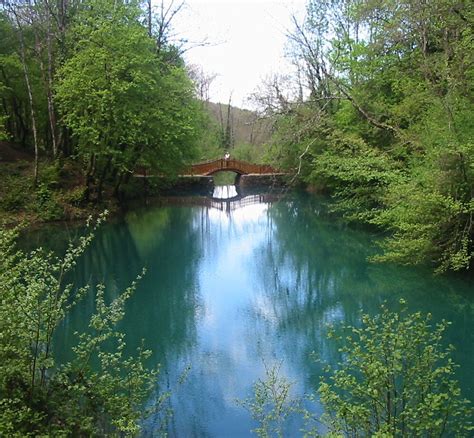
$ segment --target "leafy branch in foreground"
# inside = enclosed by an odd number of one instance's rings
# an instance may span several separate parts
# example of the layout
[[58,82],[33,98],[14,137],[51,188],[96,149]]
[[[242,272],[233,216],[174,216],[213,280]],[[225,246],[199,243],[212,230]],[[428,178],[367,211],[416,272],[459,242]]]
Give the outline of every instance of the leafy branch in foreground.
[[[140,408],[156,382],[157,370],[149,371],[142,365],[151,353],[140,346],[136,357],[128,358],[124,356],[124,335],[116,331],[116,325],[123,317],[125,303],[137,287],[135,282],[108,305],[104,299],[105,287],[99,284],[96,294],[96,309],[90,321],[89,332],[80,335],[78,345],[73,349],[76,356],[70,363],[59,365],[54,362],[53,349],[55,334],[66,316],[88,290],[87,286],[80,288],[65,283],[64,278],[76,265],[77,261],[93,239],[93,233],[104,219],[104,214],[86,235],[80,238],[77,245],[70,244],[62,258],[40,248],[27,254],[16,249],[15,243],[18,232],[14,230],[0,230],[0,347],[0,435],[12,436],[65,435],[83,436],[136,434],[139,430]],[[107,351],[101,347],[107,342]]]
[[332,430],[345,436],[388,436],[399,437],[421,436],[440,437],[450,435],[468,437],[473,429],[469,419],[473,412],[467,400],[461,398],[461,392],[454,373],[458,367],[451,358],[452,346],[444,347],[443,335],[450,323],[444,321],[432,326],[430,313],[424,316],[420,313],[408,314],[404,308],[400,313],[391,312],[383,305],[380,313],[374,317],[363,315],[361,328],[346,327],[344,337],[337,337],[332,330],[329,335],[345,342],[340,351],[344,354],[345,359],[329,378],[323,379],[318,391],[327,413],[325,418]]
[[300,400],[292,398],[290,391],[292,384],[284,377],[280,375],[281,363],[270,367],[265,363],[265,379],[259,379],[253,386],[254,393],[253,397],[237,402],[243,407],[248,410],[254,420],[258,423],[258,427],[252,431],[262,438],[268,438],[273,436],[280,437],[285,436],[284,427],[290,416],[297,412],[301,411],[300,404]]
[[445,347],[442,336],[449,324],[446,320],[432,326],[431,315],[408,314],[405,308],[399,313],[391,312],[383,305],[379,314],[373,317],[363,314],[361,327],[344,326],[342,334],[331,328],[329,337],[342,345],[343,360],[335,369],[327,368],[328,375],[322,378],[317,395],[311,396],[312,400],[320,400],[326,412],[320,417],[309,411],[295,408],[297,402],[289,396],[291,384],[278,374],[278,369],[267,370],[266,380],[255,383],[253,398],[241,404],[248,409],[260,426],[254,430],[260,437],[282,436],[283,424],[293,412],[299,412],[303,414],[307,430],[301,432],[305,436],[320,437],[322,430],[327,429],[327,437],[445,437],[449,436],[464,437],[472,436],[473,427],[471,422],[473,411],[469,401],[462,398],[459,385],[455,378],[456,365],[451,358],[452,346]]

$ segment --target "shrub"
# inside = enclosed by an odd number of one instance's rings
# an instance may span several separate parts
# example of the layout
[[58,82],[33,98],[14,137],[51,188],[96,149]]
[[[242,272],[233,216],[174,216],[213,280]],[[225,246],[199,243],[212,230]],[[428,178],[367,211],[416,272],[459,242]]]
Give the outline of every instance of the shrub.
[[[79,336],[78,344],[74,349],[75,359],[68,364],[56,364],[52,353],[53,339],[62,322],[89,288],[64,284],[64,276],[75,267],[77,261],[93,238],[92,231],[82,237],[77,245],[70,244],[64,256],[59,257],[40,248],[27,254],[15,249],[16,231],[0,231],[0,298],[0,436],[115,436],[134,435],[138,433],[143,402],[156,382],[156,370],[145,370],[143,362],[151,353],[139,347],[137,357],[124,357],[125,344],[123,335],[114,328],[124,315],[124,305],[135,289],[134,283],[108,305],[104,298],[104,285],[97,286],[95,312],[91,318],[88,332]],[[105,342],[108,347],[107,351],[102,348]],[[110,351],[110,345],[115,345],[115,350]]]
[[363,315],[361,328],[345,327],[343,336],[336,336],[334,331],[330,331],[330,336],[345,343],[340,351],[344,354],[344,361],[331,373],[330,377],[322,380],[319,389],[321,400],[326,409],[325,419],[332,431],[347,436],[427,437],[458,436],[467,437],[472,429],[470,418],[472,411],[467,400],[461,398],[459,385],[455,378],[456,367],[451,358],[452,346],[444,347],[443,334],[449,324],[446,320],[432,327],[430,314],[424,316],[420,313],[408,314],[405,309],[398,313],[392,313],[383,305],[380,314],[373,317]]
[[36,193],[35,211],[36,211],[41,219],[45,221],[50,221],[62,219],[64,216],[64,211],[63,209],[56,200],[55,196],[51,189],[44,183],[40,183],[37,188],[35,193]]
[[86,200],[86,188],[82,186],[80,186],[72,189],[68,191],[63,194],[63,199],[65,203],[78,207],[84,204]]
[[0,207],[4,210],[10,212],[15,212],[21,210],[26,204],[28,200],[28,196],[26,192],[23,187],[17,186],[13,186],[3,194],[0,200]]
[[307,410],[298,409],[299,402],[290,396],[290,384],[285,378],[278,375],[278,369],[267,370],[266,379],[255,384],[253,397],[242,403],[250,412],[259,425],[254,431],[261,437],[282,436],[285,422],[291,414],[300,412],[306,422],[305,436],[320,437],[321,423],[327,431],[326,437],[377,437],[381,438],[406,437],[470,437],[474,429],[471,422],[473,411],[468,400],[462,398],[459,385],[455,378],[456,366],[451,358],[452,346],[444,347],[443,334],[449,324],[446,320],[432,327],[430,315],[408,314],[404,308],[400,313],[391,312],[383,305],[380,313],[374,317],[363,315],[361,327],[346,326],[339,334],[332,328],[328,336],[342,345],[340,351],[343,355],[343,361],[334,369],[327,367],[327,376],[322,377],[317,396],[310,396],[311,400],[319,398],[326,412],[320,417]]

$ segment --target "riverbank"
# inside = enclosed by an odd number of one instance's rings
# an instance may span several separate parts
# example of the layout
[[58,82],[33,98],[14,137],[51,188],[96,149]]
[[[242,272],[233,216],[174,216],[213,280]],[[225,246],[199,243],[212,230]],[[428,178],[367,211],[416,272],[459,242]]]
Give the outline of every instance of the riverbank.
[[99,203],[86,202],[84,178],[78,164],[71,159],[63,159],[57,162],[42,160],[39,167],[39,181],[35,188],[34,179],[34,164],[27,156],[20,159],[4,160],[0,161],[0,178],[2,182],[0,194],[0,224],[9,227],[25,223],[29,225],[59,221],[72,221],[84,219],[93,214],[98,213],[106,209],[112,212],[118,211],[119,204],[110,194],[106,194],[103,201]]

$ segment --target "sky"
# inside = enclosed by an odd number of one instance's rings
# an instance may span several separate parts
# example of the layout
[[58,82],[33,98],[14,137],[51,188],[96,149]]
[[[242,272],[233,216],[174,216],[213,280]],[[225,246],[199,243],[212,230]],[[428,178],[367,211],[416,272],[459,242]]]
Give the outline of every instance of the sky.
[[288,71],[290,63],[284,58],[286,40],[285,33],[291,26],[291,14],[301,17],[304,13],[306,0],[186,0],[186,5],[174,19],[173,23],[176,34],[189,40],[189,47],[194,42],[206,41],[207,45],[194,47],[185,53],[187,63],[201,66],[205,74],[209,75],[213,74],[217,75],[210,88],[210,101],[227,103],[232,94],[232,105],[248,109],[252,105],[247,99],[250,94],[255,91],[264,78],[274,73]]

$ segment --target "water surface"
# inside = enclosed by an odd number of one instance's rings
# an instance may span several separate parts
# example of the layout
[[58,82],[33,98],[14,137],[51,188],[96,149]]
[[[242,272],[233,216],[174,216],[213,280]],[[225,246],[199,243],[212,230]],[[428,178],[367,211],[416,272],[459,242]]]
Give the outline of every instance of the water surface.
[[[294,195],[277,202],[274,197],[256,196],[226,203],[197,199],[138,209],[103,227],[78,267],[74,280],[79,284],[105,282],[109,300],[118,294],[146,267],[147,272],[127,306],[126,315],[120,327],[126,334],[129,352],[133,352],[142,340],[154,351],[150,363],[161,363],[160,387],[173,391],[170,403],[175,415],[169,426],[169,436],[184,437],[200,436],[217,437],[248,436],[254,426],[248,413],[235,402],[250,395],[253,382],[264,376],[264,366],[281,363],[281,374],[295,382],[294,394],[311,393],[317,388],[321,366],[309,357],[313,350],[324,361],[333,363],[340,359],[336,346],[326,339],[327,324],[337,322],[357,324],[362,311],[375,314],[385,300],[390,308],[398,308],[399,298],[406,298],[410,309],[431,312],[436,320],[445,318],[453,322],[446,339],[456,346],[455,360],[462,365],[458,375],[466,397],[474,399],[474,290],[472,280],[460,277],[434,277],[429,269],[370,264],[366,258],[375,253],[378,236],[372,231],[354,228],[326,213],[325,199]],[[68,348],[75,342],[74,331],[83,329],[93,308],[93,290],[67,319],[57,341],[58,356],[63,360],[69,357]],[[48,238],[53,238],[59,247],[75,230],[57,231]],[[294,422],[289,432],[292,436],[299,426]],[[189,367],[187,377],[182,383],[180,377]],[[39,241],[46,239],[45,233],[36,236]],[[147,424],[148,429],[154,425],[152,418]]]

